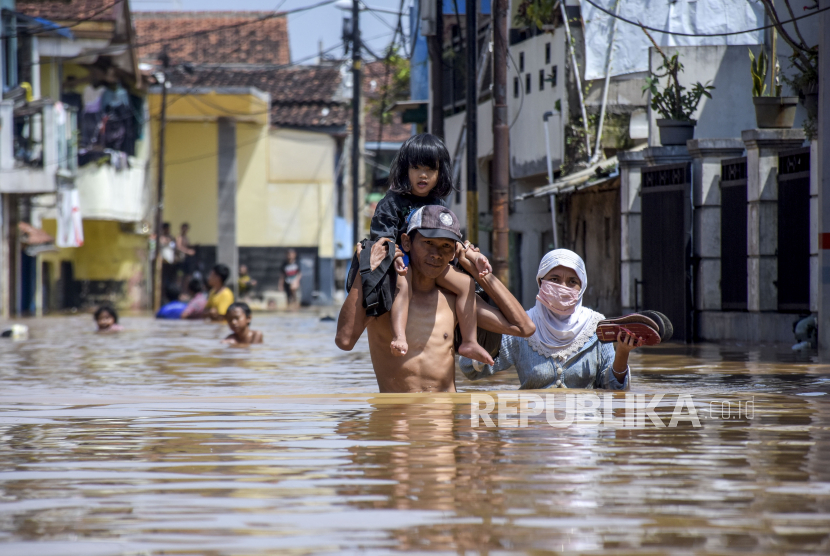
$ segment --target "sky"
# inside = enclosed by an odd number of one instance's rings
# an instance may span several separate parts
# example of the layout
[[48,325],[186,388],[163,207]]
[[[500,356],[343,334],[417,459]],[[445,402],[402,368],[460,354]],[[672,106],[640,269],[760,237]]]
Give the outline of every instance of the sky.
[[[292,62],[314,63],[322,41],[324,50],[342,44],[342,16],[347,13],[333,5],[327,5],[322,7],[288,16],[288,26],[291,58]],[[231,2],[225,0],[130,0],[132,11],[200,11],[223,10],[245,11],[249,10],[272,11],[276,8],[285,11],[318,3],[322,0],[235,0]],[[361,36],[369,49],[379,56],[383,55],[385,49],[392,39],[397,19],[396,15],[371,10],[371,13],[361,12],[360,24]],[[398,12],[401,0],[363,0],[364,4],[370,8],[376,8]],[[338,47],[330,53],[338,58],[343,56],[343,47]],[[408,18],[404,16],[403,23],[404,32],[409,33]],[[406,14],[413,0],[404,0]]]

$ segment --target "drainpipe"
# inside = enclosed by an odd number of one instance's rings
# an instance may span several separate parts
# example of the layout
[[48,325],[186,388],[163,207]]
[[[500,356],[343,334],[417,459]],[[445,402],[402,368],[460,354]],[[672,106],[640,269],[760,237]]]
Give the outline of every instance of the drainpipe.
[[[600,118],[596,139],[596,144],[593,155],[589,161],[589,165],[598,162],[601,155],[601,140],[605,115],[606,111],[608,92],[610,84],[610,74],[613,57],[614,41],[615,39],[617,16],[612,19],[612,26],[607,58],[605,72],[605,79]],[[617,0],[615,7],[615,16],[619,15],[621,5],[621,1]]]
[[[548,123],[548,119],[553,115],[553,111],[546,111],[543,116],[543,125],[545,133],[547,170],[548,174],[548,184],[553,185],[553,173],[550,149],[550,144]],[[550,197],[550,205],[552,216],[553,242],[554,249],[558,249],[559,245],[558,238],[557,219],[556,192],[551,192]]]
[[568,43],[571,57],[571,63],[577,87],[578,95],[581,108],[583,124],[585,135],[586,153],[588,157],[591,157],[591,149],[586,109],[582,90],[580,73],[577,63],[574,46],[565,7],[564,0],[560,0],[559,4],[565,28],[566,35],[566,39]]

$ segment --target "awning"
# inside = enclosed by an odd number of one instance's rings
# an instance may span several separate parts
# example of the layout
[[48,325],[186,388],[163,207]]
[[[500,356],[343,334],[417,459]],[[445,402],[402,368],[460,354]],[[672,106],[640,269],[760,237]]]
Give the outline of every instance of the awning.
[[[530,192],[517,196],[515,200],[523,200],[533,197],[540,197],[568,193],[605,184],[619,177],[618,157],[614,156],[608,159],[601,161],[581,170],[555,180],[552,184],[539,187]],[[644,149],[648,145],[643,145],[626,152],[638,151]]]
[[523,200],[531,198],[569,193],[591,187],[602,185],[619,177],[619,172],[616,156],[555,181],[551,184],[537,188],[530,192],[517,196],[515,200]]
[[30,16],[19,12],[12,12],[15,16],[20,24],[21,22],[31,34],[54,33],[69,39],[73,39],[74,37],[71,31],[66,27],[52,21],[43,18]]

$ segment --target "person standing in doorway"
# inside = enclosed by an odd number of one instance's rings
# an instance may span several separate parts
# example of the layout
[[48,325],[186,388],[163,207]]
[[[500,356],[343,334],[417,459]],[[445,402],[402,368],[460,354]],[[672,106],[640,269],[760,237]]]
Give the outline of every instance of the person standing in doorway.
[[190,225],[186,222],[181,224],[179,236],[175,240],[175,262],[181,290],[184,289],[184,285],[187,284],[193,271],[191,267],[193,258],[196,252],[190,245],[188,234]]
[[296,251],[290,248],[287,253],[287,260],[282,267],[281,288],[286,292],[288,305],[291,309],[299,306],[299,302],[297,293],[300,287],[302,277]]
[[162,227],[161,234],[159,238],[159,246],[162,263],[162,291],[166,291],[168,286],[176,281],[175,253],[176,241],[172,236],[169,222],[163,222]]

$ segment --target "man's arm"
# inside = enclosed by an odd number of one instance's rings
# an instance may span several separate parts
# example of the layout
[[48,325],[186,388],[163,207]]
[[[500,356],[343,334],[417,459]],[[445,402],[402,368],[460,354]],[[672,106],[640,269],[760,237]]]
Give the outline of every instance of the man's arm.
[[459,256],[459,263],[482,287],[487,294],[496,304],[498,308],[493,307],[479,299],[476,305],[478,326],[486,330],[513,336],[530,337],[535,331],[535,326],[521,305],[501,281],[492,274],[481,277],[475,267],[462,251]]
[[335,342],[338,347],[345,351],[351,351],[367,326],[367,319],[363,305],[363,291],[360,273],[358,272],[351,289],[340,311],[338,319]]

